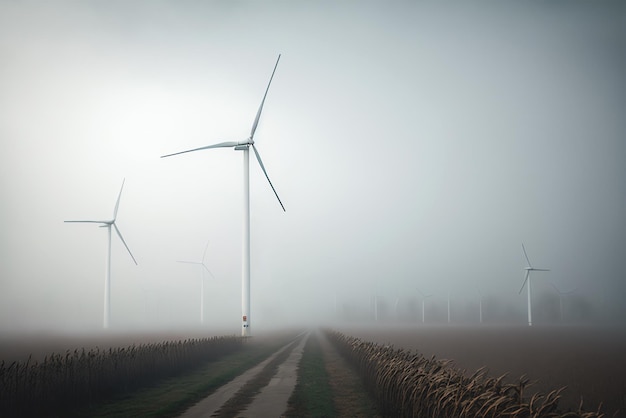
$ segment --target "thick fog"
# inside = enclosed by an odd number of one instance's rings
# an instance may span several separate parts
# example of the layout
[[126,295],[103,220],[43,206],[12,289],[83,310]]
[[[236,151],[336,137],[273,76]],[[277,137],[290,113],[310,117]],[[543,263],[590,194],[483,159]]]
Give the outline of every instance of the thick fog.
[[260,328],[339,321],[421,321],[421,292],[426,295],[426,321],[445,322],[449,291],[454,321],[478,322],[479,288],[490,321],[526,322],[526,289],[520,294],[526,263],[520,244],[524,243],[533,266],[551,270],[531,275],[538,324],[561,320],[556,289],[575,292],[563,296],[566,320],[600,323],[624,318],[626,239],[626,8],[622,2],[557,1],[553,2],[331,2],[18,2],[0,2],[0,330],[99,330],[102,325],[107,234],[96,224],[68,224],[64,220],[111,219],[122,180],[126,179],[116,223],[138,263],[137,267],[114,232],[112,238],[111,327],[115,329],[200,327],[200,268],[176,261],[200,261],[208,241],[205,263],[212,273],[204,282],[204,328],[239,332],[241,319],[241,261],[243,202],[243,155],[231,149],[213,149],[161,159],[162,155],[225,141],[246,140],[279,52],[281,56],[254,140],[273,184],[285,207],[283,212],[252,153],[250,161],[251,245],[251,326]]

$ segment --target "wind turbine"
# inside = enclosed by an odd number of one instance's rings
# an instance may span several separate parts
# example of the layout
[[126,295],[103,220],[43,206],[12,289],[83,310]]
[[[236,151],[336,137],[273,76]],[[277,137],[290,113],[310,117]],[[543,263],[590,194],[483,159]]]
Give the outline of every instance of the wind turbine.
[[530,275],[531,271],[551,271],[548,269],[541,269],[532,267],[523,244],[522,242],[522,247],[524,255],[528,264],[529,265],[523,269],[526,270],[525,279],[521,288],[518,293],[522,294],[521,293],[527,282],[528,284],[527,288],[528,296],[528,325],[532,327],[532,314],[531,291],[531,284]]
[[397,296],[394,305],[394,313],[396,321],[399,321],[398,308],[400,298],[398,297]]
[[550,283],[553,288],[557,291],[559,298],[560,318],[561,322],[563,319],[563,306],[562,302],[563,296],[574,293],[577,289],[575,289],[568,291],[562,291],[557,288],[553,283]]
[[377,295],[374,295],[373,299],[374,303],[374,321],[377,322],[378,322],[378,299]]
[[422,296],[422,323],[425,323],[425,299],[434,295],[430,294],[426,295],[419,290],[418,291]]
[[483,299],[483,295],[479,288],[477,288],[477,291],[479,295],[479,321],[482,325],[483,319],[483,312],[482,307]]
[[104,299],[104,307],[103,328],[109,328],[110,320],[110,303],[111,261],[111,227],[113,227],[136,265],[137,263],[128,246],[123,238],[121,233],[116,224],[116,219],[122,192],[125,180],[124,178],[117,200],[114,210],[113,219],[111,220],[77,220],[63,221],[69,223],[99,223],[101,227],[107,228],[108,234],[107,254],[105,276]]
[[448,291],[447,298],[447,322],[449,323],[451,322],[450,305],[450,291]]
[[198,148],[161,156],[163,158],[185,153],[215,148],[232,148],[238,151],[243,151],[243,236],[242,261],[242,336],[251,336],[250,295],[250,204],[249,181],[249,150],[251,146],[255,154],[256,158],[278,201],[284,211],[286,211],[275,189],[270,180],[254,141],[254,137],[260,118],[263,109],[264,103],[281,55],[279,54],[271,76],[255,118],[248,138],[242,141],[236,142],[223,142]]
[[204,261],[205,261],[206,253],[208,248],[209,242],[207,241],[203,255],[201,261],[177,261],[180,263],[192,264],[201,266],[200,273],[201,273],[200,280],[201,285],[200,296],[200,323],[204,325],[204,276],[204,271],[208,272],[214,279],[215,277],[211,271],[209,270]]

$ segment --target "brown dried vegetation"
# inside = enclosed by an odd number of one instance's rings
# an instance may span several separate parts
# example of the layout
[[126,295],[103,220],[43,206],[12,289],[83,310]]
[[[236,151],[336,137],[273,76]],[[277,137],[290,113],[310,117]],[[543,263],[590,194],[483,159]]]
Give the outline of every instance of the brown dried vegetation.
[[242,338],[234,336],[184,340],[149,344],[104,350],[97,349],[68,351],[64,354],[53,354],[44,358],[42,362],[18,361],[6,364],[3,360],[0,364],[0,416],[56,416],[67,411],[68,406],[75,408],[102,400],[116,394],[131,390],[159,379],[177,374],[240,348],[242,344]]
[[603,416],[600,412],[559,412],[558,405],[561,390],[554,390],[544,395],[535,393],[528,399],[524,393],[529,384],[529,380],[522,376],[516,383],[504,383],[504,376],[490,377],[485,369],[480,369],[470,376],[451,366],[451,361],[428,358],[416,353],[368,342],[333,331],[327,331],[327,336],[340,352],[357,368],[369,390],[377,400],[385,416],[460,418],[466,417],[523,418],[599,418]]

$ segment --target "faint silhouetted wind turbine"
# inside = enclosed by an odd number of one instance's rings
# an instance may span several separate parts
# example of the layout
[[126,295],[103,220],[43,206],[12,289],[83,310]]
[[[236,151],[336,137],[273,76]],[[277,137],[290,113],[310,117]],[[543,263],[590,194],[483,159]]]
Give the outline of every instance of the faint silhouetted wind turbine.
[[425,299],[432,296],[432,294],[430,294],[426,295],[419,290],[418,291],[422,296],[422,323],[426,322],[425,321]]
[[562,291],[558,288],[552,283],[550,283],[553,288],[555,289],[558,294],[559,300],[559,305],[560,319],[562,322],[563,318],[563,304],[562,302],[563,296],[568,295],[573,293],[578,289],[574,289],[569,291]]
[[479,321],[482,325],[483,319],[483,312],[482,308],[483,300],[483,295],[479,288],[477,288],[477,291],[479,295]]
[[177,261],[180,263],[192,264],[201,266],[200,271],[201,274],[200,279],[201,288],[200,289],[200,323],[204,325],[204,271],[208,272],[214,279],[215,277],[213,274],[208,268],[205,263],[206,253],[208,248],[209,242],[207,241],[203,255],[201,261]]
[[528,283],[527,287],[528,297],[528,325],[532,327],[532,312],[531,289],[531,280],[530,275],[531,271],[551,271],[548,269],[541,269],[532,267],[523,244],[522,242],[522,247],[524,255],[528,264],[523,270],[526,270],[525,279],[523,284],[518,293],[522,294],[521,293],[526,283]]
[[216,148],[233,148],[234,150],[243,151],[243,182],[244,200],[243,204],[244,208],[243,227],[242,272],[242,336],[251,336],[250,299],[250,204],[249,181],[249,150],[251,146],[255,154],[256,158],[278,201],[284,211],[286,211],[273,185],[270,180],[254,141],[254,137],[261,115],[266,97],[268,92],[281,55],[279,55],[274,68],[261,103],[255,118],[248,138],[243,141],[235,142],[224,142],[193,149],[161,156],[163,158],[190,152]]
[[108,328],[110,324],[110,294],[111,272],[111,227],[113,227],[136,265],[137,263],[116,224],[116,219],[125,180],[124,178],[116,203],[112,220],[77,220],[63,221],[69,223],[96,223],[103,224],[99,227],[107,228],[108,234],[107,255],[105,276],[104,299],[103,327]]

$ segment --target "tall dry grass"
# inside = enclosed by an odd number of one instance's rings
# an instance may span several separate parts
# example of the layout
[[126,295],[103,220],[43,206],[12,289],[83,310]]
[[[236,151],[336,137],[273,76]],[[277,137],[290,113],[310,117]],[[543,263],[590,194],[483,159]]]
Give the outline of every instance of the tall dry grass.
[[78,349],[61,354],[51,354],[38,363],[29,360],[9,363],[0,362],[0,416],[55,416],[69,407],[75,408],[93,403],[190,369],[203,363],[239,349],[243,342],[242,337],[228,336],[154,343],[104,350],[97,348],[88,350]]
[[554,390],[544,395],[538,393],[528,397],[524,393],[530,382],[524,376],[515,383],[504,383],[505,376],[490,377],[485,369],[480,369],[470,376],[451,365],[451,361],[439,360],[434,357],[426,358],[420,354],[364,341],[333,331],[325,331],[328,337],[343,356],[357,368],[369,390],[376,399],[385,415],[397,417],[467,418],[541,418],[599,418],[604,415],[598,411],[585,412],[580,409],[574,412],[559,412],[558,403],[561,390]]

